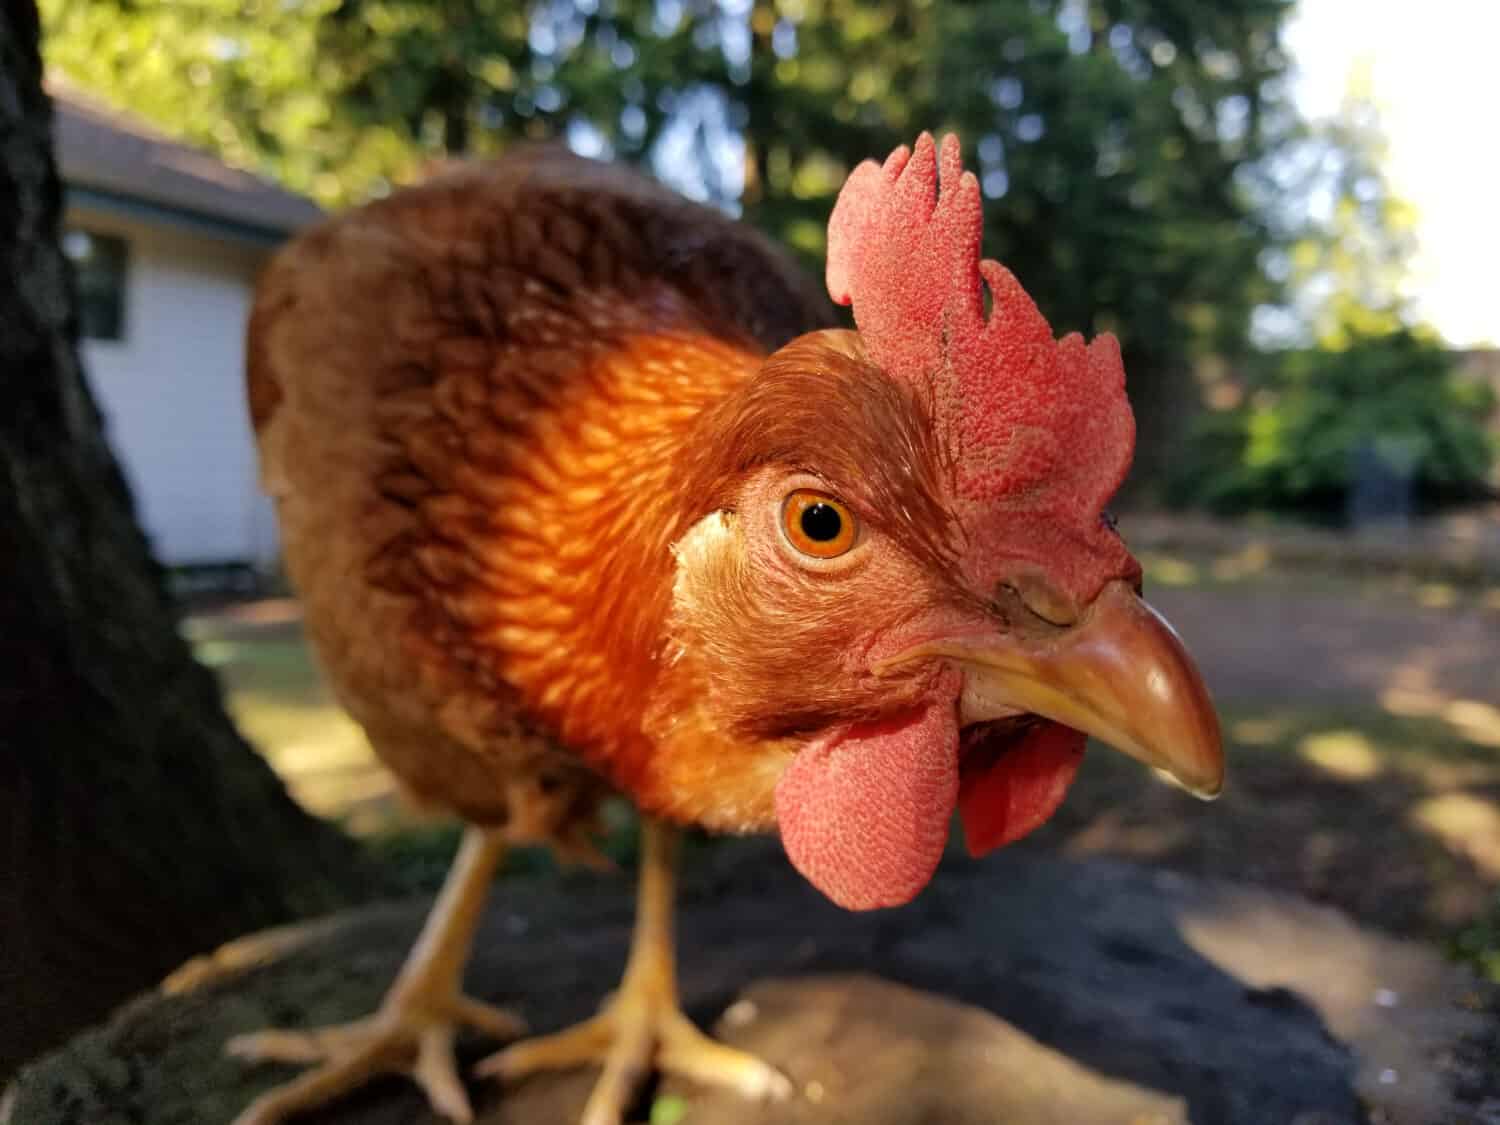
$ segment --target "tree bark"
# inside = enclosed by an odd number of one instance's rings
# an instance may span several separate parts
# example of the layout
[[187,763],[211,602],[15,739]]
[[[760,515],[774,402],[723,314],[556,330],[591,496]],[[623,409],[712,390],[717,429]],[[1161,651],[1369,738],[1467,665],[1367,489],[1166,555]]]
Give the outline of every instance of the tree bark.
[[104,1013],[184,960],[238,933],[349,901],[367,879],[355,845],[335,830],[303,813],[231,724],[211,673],[196,663],[176,629],[175,615],[79,368],[71,284],[57,240],[62,195],[50,148],[51,107],[42,89],[38,17],[32,0],[0,5],[0,1013],[0,1074]]

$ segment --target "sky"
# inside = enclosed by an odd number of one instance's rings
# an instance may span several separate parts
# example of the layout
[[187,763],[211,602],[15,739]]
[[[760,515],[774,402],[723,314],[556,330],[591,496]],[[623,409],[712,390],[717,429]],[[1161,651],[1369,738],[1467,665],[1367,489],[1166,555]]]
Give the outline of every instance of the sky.
[[1385,172],[1394,194],[1416,207],[1418,248],[1410,289],[1418,314],[1458,348],[1500,341],[1500,155],[1500,0],[1302,0],[1286,36],[1296,65],[1295,98],[1306,117],[1335,114],[1354,68],[1366,65],[1389,143]]

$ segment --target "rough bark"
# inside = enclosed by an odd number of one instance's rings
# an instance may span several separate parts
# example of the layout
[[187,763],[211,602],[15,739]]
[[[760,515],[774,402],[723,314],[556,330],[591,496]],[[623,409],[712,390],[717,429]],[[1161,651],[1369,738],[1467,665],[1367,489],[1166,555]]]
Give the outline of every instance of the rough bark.
[[31,0],[0,5],[0,936],[0,1074],[155,981],[184,958],[249,929],[334,905],[362,878],[352,843],[300,811],[228,720],[212,675],[196,663],[175,627],[174,613],[79,368],[70,281],[57,242],[62,193],[50,150],[50,107],[41,87],[38,16]]

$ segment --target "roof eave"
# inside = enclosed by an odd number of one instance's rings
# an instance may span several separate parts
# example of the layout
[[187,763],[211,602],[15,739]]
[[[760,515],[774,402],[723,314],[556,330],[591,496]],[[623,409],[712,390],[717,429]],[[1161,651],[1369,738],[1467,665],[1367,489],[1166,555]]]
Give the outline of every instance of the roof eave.
[[68,208],[85,208],[132,220],[148,222],[196,234],[205,234],[223,241],[262,248],[272,248],[284,242],[300,228],[252,223],[110,189],[74,183],[65,183],[65,203]]

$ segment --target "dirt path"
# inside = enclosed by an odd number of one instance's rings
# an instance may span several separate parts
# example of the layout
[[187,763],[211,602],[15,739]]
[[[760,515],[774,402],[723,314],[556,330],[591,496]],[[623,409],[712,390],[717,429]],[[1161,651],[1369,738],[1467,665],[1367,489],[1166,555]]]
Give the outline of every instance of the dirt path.
[[[1341,907],[1367,923],[1398,932],[1446,939],[1488,916],[1493,931],[1500,918],[1500,614],[1484,596],[1351,584],[1259,581],[1222,586],[1152,587],[1151,599],[1177,627],[1198,659],[1226,721],[1230,774],[1225,798],[1211,805],[1194,804],[1151,780],[1114,754],[1093,753],[1058,817],[1038,835],[1037,843],[1068,853],[1121,855],[1191,872],[1259,882]],[[1496,959],[1496,933],[1464,939]]]
[[1352,587],[1319,588],[1280,582],[1247,582],[1227,586],[1153,587],[1149,597],[1183,635],[1203,668],[1217,699],[1227,707],[1369,708],[1414,715],[1466,700],[1489,707],[1500,732],[1500,612],[1475,598],[1459,599],[1447,607],[1423,606],[1410,592]]

